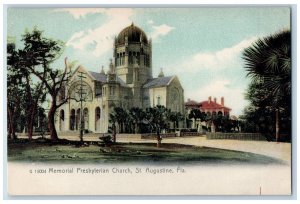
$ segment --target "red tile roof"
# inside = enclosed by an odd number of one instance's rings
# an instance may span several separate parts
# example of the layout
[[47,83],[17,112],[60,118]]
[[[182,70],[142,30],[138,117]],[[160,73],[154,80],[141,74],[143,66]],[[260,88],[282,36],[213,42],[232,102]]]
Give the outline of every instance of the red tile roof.
[[220,104],[213,102],[215,101],[209,101],[211,102],[207,101],[203,101],[198,104],[201,104],[201,109],[219,109],[223,108],[228,110],[232,110],[231,109],[225,106],[223,106]]

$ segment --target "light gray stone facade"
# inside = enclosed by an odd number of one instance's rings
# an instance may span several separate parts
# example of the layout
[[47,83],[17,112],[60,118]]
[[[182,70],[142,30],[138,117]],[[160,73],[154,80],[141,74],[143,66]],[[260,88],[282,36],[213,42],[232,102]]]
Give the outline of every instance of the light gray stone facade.
[[[82,103],[82,116],[84,120],[84,128],[92,132],[101,133],[107,133],[109,125],[109,116],[115,107],[121,107],[128,110],[132,107],[139,107],[144,109],[148,107],[153,107],[157,105],[163,105],[173,111],[181,112],[184,116],[184,91],[177,76],[166,76],[161,72],[157,78],[153,78],[152,73],[152,42],[141,29],[132,24],[122,30],[115,39],[113,47],[114,53],[109,65],[109,69],[106,74],[103,69],[99,72],[88,71],[85,67],[79,66],[73,73],[69,85],[65,87],[64,93],[68,95],[71,99],[58,110],[56,116],[56,125],[58,132],[73,131],[78,131],[80,128],[81,104],[79,101],[82,86],[85,100]],[[80,75],[84,76],[81,82]]]

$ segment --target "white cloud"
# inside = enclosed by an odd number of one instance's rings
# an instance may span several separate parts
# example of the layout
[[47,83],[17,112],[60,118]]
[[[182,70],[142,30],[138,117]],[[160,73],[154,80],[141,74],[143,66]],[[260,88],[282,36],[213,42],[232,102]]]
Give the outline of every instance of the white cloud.
[[75,19],[83,18],[84,17],[88,14],[103,13],[105,12],[105,9],[101,8],[61,8],[59,9],[55,9],[54,12],[67,12],[72,15]]
[[154,21],[152,20],[148,20],[147,23],[152,25],[153,23],[154,25]]
[[163,25],[155,26],[153,25],[152,27],[154,30],[150,35],[152,39],[157,39],[158,37],[167,35],[168,33],[174,29],[176,28],[169,26],[165,24],[161,24]]
[[[258,37],[251,37],[253,38],[246,39],[230,47],[215,51],[216,52],[199,52],[187,59],[182,63],[175,67],[172,67],[172,71],[181,74],[188,75],[192,73],[194,77],[196,76],[201,81],[191,84],[186,84],[187,88],[185,92],[186,99],[190,98],[197,101],[202,101],[207,100],[209,96],[216,97],[219,102],[222,95],[225,99],[225,106],[226,106],[232,109],[231,114],[236,115],[242,114],[244,107],[249,103],[244,99],[245,87],[247,86],[248,80],[247,79],[243,80],[240,75],[230,75],[226,72],[234,73],[235,71],[240,72],[242,65],[241,54],[244,49],[252,44]],[[243,83],[239,85],[237,82]],[[200,83],[199,86],[195,84]]]
[[[192,73],[198,72],[204,69],[214,70],[218,70],[240,66],[240,60],[241,62],[240,56],[242,52],[245,48],[249,46],[256,40],[257,40],[257,37],[251,37],[253,38],[246,39],[231,47],[220,50],[213,52],[201,52],[197,53],[190,58],[185,60],[185,61],[178,66],[178,71],[181,72],[194,72]],[[184,67],[184,69],[181,68]]]
[[224,97],[225,104],[223,104],[227,107],[231,108],[232,110],[231,114],[237,116],[241,114],[244,108],[248,103],[244,98],[244,92],[246,91],[241,88],[237,87],[233,88],[229,88],[230,82],[231,84],[230,80],[215,80],[205,86],[197,87],[192,88],[194,89],[186,90],[185,93],[186,100],[189,98],[193,100],[195,100],[199,102],[207,100],[210,95],[212,99],[217,98],[217,103],[221,103],[221,97]]
[[74,34],[73,35],[68,41],[66,45],[69,46],[70,46],[69,42],[76,42],[76,40],[79,40],[82,36],[83,38],[84,32],[85,31],[82,31],[78,32]]
[[[106,9],[98,10],[97,12],[102,12],[108,16],[108,22],[99,27],[95,29],[90,29],[85,31],[81,31],[74,33],[72,37],[68,40],[67,45],[76,49],[85,51],[89,45],[95,45],[92,54],[98,57],[102,55],[108,51],[111,51],[113,43],[114,37],[125,25],[129,25],[131,22],[130,18],[133,14],[133,9],[120,9],[114,8],[112,9]],[[84,8],[84,11],[78,12],[72,11],[74,15],[79,16],[83,16],[87,14],[87,12]],[[93,12],[95,13],[96,11],[92,11],[89,13]]]
[[[109,9],[103,8],[63,8],[61,9],[56,9],[55,12],[66,12],[72,15],[75,19],[84,18],[86,15],[91,14],[100,13],[104,14],[108,17],[108,21],[104,24],[99,27],[94,29],[82,30],[75,33],[71,37],[67,42],[66,45],[75,49],[83,51],[87,51],[91,47],[94,49],[89,50],[94,56],[98,57],[112,50],[112,47],[115,35],[119,33],[125,25],[130,25],[132,21],[130,19],[134,13],[133,9],[127,8],[113,8]],[[158,37],[167,35],[171,31],[175,28],[164,24],[155,27],[153,19],[147,22],[152,26],[153,31],[150,35],[153,39],[157,39]]]

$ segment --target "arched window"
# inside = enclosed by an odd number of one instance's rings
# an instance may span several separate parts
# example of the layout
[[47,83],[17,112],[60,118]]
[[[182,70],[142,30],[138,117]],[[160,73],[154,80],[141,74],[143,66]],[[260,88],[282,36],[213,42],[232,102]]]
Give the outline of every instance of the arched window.
[[83,119],[84,125],[84,129],[89,129],[89,117],[88,108],[84,108],[83,113]]
[[125,63],[125,52],[123,52],[123,58],[122,56],[123,64],[122,65],[126,64]]
[[129,55],[129,64],[132,64],[132,52],[130,50]]
[[61,110],[60,113],[60,118],[63,122],[64,120],[64,110]]
[[216,117],[217,114],[216,111],[213,111],[212,114],[213,117]]
[[75,114],[75,109],[73,109],[71,110],[70,119],[70,130],[75,130],[75,129],[76,123],[75,125],[76,121]]
[[60,113],[59,127],[60,131],[64,131],[64,116],[65,118],[64,114],[64,110],[61,110]]
[[101,112],[99,107],[98,107],[96,107],[95,112],[95,116],[96,122],[99,118],[100,120]]
[[100,131],[100,123],[101,111],[100,107],[96,107],[95,112],[95,131]]
[[[92,101],[94,96],[93,92],[91,87],[87,82],[83,81],[82,82],[78,80],[73,83],[72,84],[69,90],[70,97],[76,99],[76,100],[80,100],[82,96],[82,98],[86,101]],[[83,93],[81,97],[81,91],[82,89],[82,93]]]
[[161,105],[161,96],[157,96],[157,105]]
[[77,108],[76,115],[76,130],[80,130],[80,124],[81,112],[80,107],[78,110]]

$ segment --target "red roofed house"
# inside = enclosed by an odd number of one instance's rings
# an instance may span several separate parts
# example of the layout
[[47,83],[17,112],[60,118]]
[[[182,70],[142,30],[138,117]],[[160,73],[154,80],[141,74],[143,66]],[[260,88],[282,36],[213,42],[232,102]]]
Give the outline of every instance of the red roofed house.
[[[217,99],[215,97],[213,101],[211,96],[210,95],[207,101],[205,101],[199,102],[199,103],[193,100],[188,99],[188,100],[185,104],[186,111],[187,115],[188,116],[191,110],[194,109],[200,109],[201,112],[204,112],[210,115],[223,113],[221,114],[223,115],[227,115],[229,116],[231,110],[230,108],[225,106],[224,103],[224,97],[221,97],[221,104],[217,103]],[[192,125],[191,123],[191,128],[197,128],[198,130],[198,132],[202,125],[200,121],[194,121],[194,119]]]
[[217,103],[217,99],[215,97],[213,101],[212,100],[211,96],[210,96],[207,101],[203,101],[199,103],[200,108],[201,112],[209,113],[213,114],[214,113],[219,114],[217,113],[222,112],[223,115],[229,115],[231,109],[225,106],[224,103],[224,97],[221,97],[221,104]]

